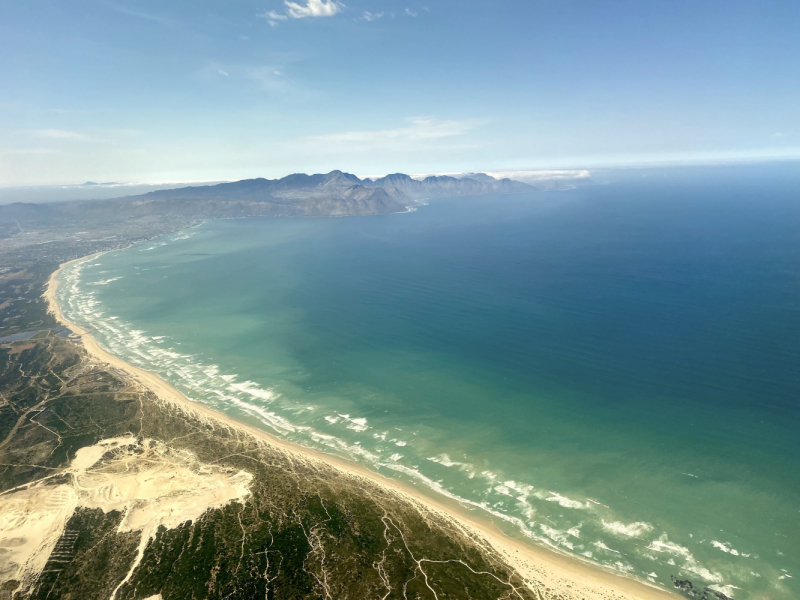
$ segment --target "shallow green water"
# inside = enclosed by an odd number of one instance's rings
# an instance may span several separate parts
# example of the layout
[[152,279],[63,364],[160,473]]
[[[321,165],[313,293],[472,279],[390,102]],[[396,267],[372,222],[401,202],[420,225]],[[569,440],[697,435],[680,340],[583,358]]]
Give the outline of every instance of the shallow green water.
[[218,221],[81,264],[67,271],[59,298],[67,317],[92,328],[99,341],[122,358],[161,374],[188,396],[299,442],[346,456],[386,473],[461,499],[478,513],[490,513],[514,533],[669,588],[671,575],[710,586],[737,598],[795,598],[800,576],[800,218],[794,173],[709,173],[655,183],[634,181],[559,193],[440,200],[411,213],[368,218]]

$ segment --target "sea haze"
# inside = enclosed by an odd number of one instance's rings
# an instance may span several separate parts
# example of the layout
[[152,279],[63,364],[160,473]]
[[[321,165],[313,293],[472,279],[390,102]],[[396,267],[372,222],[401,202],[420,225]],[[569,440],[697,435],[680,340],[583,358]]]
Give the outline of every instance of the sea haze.
[[762,166],[641,172],[607,184],[569,191],[437,200],[411,213],[359,218],[212,221],[195,228],[74,265],[66,270],[59,296],[66,317],[86,327],[113,353],[164,377],[191,398],[303,444],[351,458],[380,471],[460,499],[475,512],[492,518],[511,534],[547,544],[634,577],[672,588],[671,575],[737,598],[787,599],[800,597],[800,306],[800,209],[797,168]]

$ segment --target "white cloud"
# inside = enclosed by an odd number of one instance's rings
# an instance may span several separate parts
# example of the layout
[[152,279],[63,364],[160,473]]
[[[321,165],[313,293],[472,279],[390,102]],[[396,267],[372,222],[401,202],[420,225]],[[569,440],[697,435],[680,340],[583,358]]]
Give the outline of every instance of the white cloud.
[[143,11],[131,9],[126,7],[113,4],[108,4],[109,8],[123,14],[134,17],[158,23],[164,25],[175,25],[178,23],[174,20],[157,14],[148,13]]
[[418,13],[415,12],[408,8],[405,8],[405,14],[409,16],[414,17],[418,16]]
[[284,145],[284,152],[304,157],[313,156],[324,156],[341,161],[343,156],[362,157],[368,156],[374,159],[379,156],[396,161],[398,156],[407,155],[419,160],[422,155],[461,152],[471,152],[481,147],[479,142],[472,137],[473,130],[483,122],[476,120],[444,120],[429,118],[413,118],[395,129],[355,130],[299,137]]
[[344,5],[334,0],[307,0],[306,5],[301,5],[297,3],[286,0],[285,3],[288,9],[288,15],[293,18],[318,17],[325,17],[332,16],[341,11]]
[[385,14],[383,12],[377,13],[371,13],[368,11],[364,11],[363,15],[363,19],[367,21],[371,21],[379,19]]
[[37,129],[30,132],[37,137],[49,139],[70,140],[85,140],[89,139],[87,135],[76,131],[57,129]]
[[263,18],[267,20],[271,26],[276,27],[279,21],[286,20],[288,17],[273,10],[271,10],[257,15],[255,15],[259,18]]
[[[478,173],[484,173],[499,180],[507,178],[528,183],[536,183],[550,181],[565,180],[569,181],[587,179],[591,177],[591,172],[585,169],[563,170],[534,170],[498,171],[491,171],[484,169],[477,169],[471,172],[457,171],[441,171],[408,173],[413,179],[423,179],[430,176],[447,176],[460,178]],[[590,499],[589,499],[591,501],[600,504]]]
[[120,138],[128,138],[141,136],[143,132],[141,130],[128,128],[103,128],[101,129],[92,129],[89,133],[77,131],[57,129],[37,129],[27,131],[31,134],[37,137],[51,139],[65,139],[80,140],[107,141]]
[[217,86],[230,82],[235,85],[241,84],[256,87],[271,94],[284,95],[290,94],[294,97],[307,98],[313,95],[313,91],[307,89],[293,80],[291,66],[280,62],[259,64],[249,64],[209,61],[204,68],[196,73],[206,84]]
[[248,67],[244,69],[241,74],[244,78],[248,79],[257,83],[265,90],[273,92],[280,92],[285,91],[287,83],[281,77],[283,72],[271,65],[256,67]]
[[280,22],[292,18],[297,19],[309,17],[328,17],[333,16],[341,11],[346,6],[336,0],[307,0],[304,5],[289,0],[285,0],[286,13],[279,13],[273,10],[267,11],[257,15],[257,17],[266,19],[273,28]]
[[526,182],[533,182],[553,180],[566,180],[587,179],[591,177],[590,171],[585,169],[575,169],[571,170],[526,170],[504,171],[497,171],[487,172],[487,174],[498,179],[508,178]]
[[56,150],[49,148],[0,148],[0,156],[16,156],[46,154],[52,154],[57,152]]
[[427,118],[411,118],[409,126],[393,129],[366,131],[353,131],[315,136],[306,139],[314,142],[356,145],[369,147],[382,146],[408,145],[445,138],[449,138],[462,135],[474,128],[475,122],[470,121],[442,120]]

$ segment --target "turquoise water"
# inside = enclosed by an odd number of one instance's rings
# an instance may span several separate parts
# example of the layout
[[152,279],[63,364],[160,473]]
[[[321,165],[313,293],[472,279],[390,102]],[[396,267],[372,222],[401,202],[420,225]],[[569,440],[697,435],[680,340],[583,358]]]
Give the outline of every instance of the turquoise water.
[[66,317],[90,328],[99,341],[117,356],[158,373],[190,397],[294,441],[344,456],[425,489],[433,488],[496,520],[510,533],[667,588],[672,576],[711,586],[737,599],[800,597],[800,205],[796,170],[759,170],[712,170],[642,177],[566,192],[439,200],[410,213],[367,218],[215,221],[67,268],[58,296]]

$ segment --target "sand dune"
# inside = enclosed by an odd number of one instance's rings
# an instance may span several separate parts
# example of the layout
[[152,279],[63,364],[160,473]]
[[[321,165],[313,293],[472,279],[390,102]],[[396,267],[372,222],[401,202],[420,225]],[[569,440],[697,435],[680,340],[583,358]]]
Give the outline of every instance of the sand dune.
[[117,589],[129,578],[138,565],[146,547],[161,526],[171,529],[185,522],[195,520],[208,510],[221,507],[233,502],[243,502],[249,494],[250,474],[243,471],[234,472],[219,466],[201,464],[191,452],[175,450],[156,440],[140,440],[131,436],[103,440],[95,445],[79,449],[67,472],[70,482],[53,485],[48,478],[3,495],[0,505],[0,580],[17,580],[21,582],[18,589],[24,590],[41,573],[49,559],[57,559],[53,552],[76,508],[100,508],[103,512],[118,511],[124,514],[117,530],[121,533],[139,530],[140,538],[136,557],[127,576],[119,585]]

